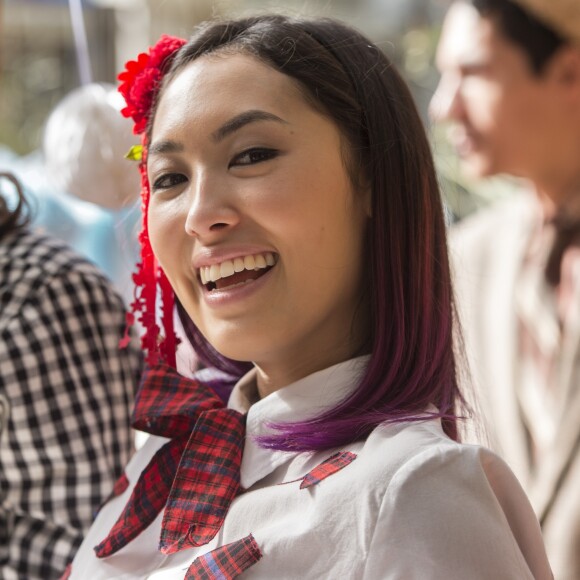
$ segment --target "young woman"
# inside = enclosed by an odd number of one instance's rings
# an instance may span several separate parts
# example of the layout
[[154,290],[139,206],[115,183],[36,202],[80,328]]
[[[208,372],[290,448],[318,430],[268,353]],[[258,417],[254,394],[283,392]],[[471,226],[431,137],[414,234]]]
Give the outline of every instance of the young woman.
[[[536,519],[514,476],[503,462],[487,450],[456,442],[460,402],[452,344],[453,307],[441,202],[426,136],[406,85],[380,50],[358,33],[339,23],[265,16],[202,26],[187,43],[166,37],[120,75],[128,109],[144,139],[141,160],[146,228],[143,234],[143,263],[137,278],[144,288],[137,305],[149,330],[144,340],[152,366],[142,385],[135,412],[135,426],[154,434],[130,464],[117,488],[119,494],[102,509],[71,568],[71,578],[235,578],[391,578],[551,578]],[[211,386],[183,378],[172,371],[171,310],[174,293],[191,341],[206,366],[222,372]],[[160,343],[154,322],[156,281],[162,290],[165,336]],[[218,396],[228,379],[237,381],[225,407]]]

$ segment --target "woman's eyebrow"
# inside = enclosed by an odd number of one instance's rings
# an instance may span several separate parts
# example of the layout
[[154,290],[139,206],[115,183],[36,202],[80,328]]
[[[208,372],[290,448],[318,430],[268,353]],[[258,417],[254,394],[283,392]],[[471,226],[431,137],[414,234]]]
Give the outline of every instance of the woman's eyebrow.
[[181,144],[174,141],[168,140],[163,140],[151,144],[148,150],[148,155],[164,154],[180,152],[184,150],[184,146]]
[[226,122],[212,134],[212,139],[216,142],[218,142],[250,123],[262,121],[272,121],[284,124],[288,124],[288,122],[273,114],[262,110],[250,110],[235,116]]
[[[211,135],[213,142],[218,142],[247,125],[254,122],[271,121],[287,125],[287,121],[271,113],[260,110],[250,110],[235,116],[227,121],[215,131]],[[163,140],[151,144],[148,151],[148,155],[166,154],[171,153],[182,152],[184,148],[183,144],[170,140]]]

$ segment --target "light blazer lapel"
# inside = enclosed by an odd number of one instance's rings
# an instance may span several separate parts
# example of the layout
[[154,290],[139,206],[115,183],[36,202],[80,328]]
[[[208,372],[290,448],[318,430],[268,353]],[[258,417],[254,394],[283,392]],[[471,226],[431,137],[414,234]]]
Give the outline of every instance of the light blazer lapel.
[[580,454],[580,389],[578,383],[580,372],[580,287],[576,292],[575,303],[576,307],[572,313],[567,328],[561,354],[561,372],[559,378],[559,394],[562,398],[561,403],[562,417],[554,442],[547,451],[541,468],[538,472],[529,490],[530,498],[541,522],[546,518],[560,485],[576,455]]
[[481,291],[488,294],[480,297],[480,303],[483,307],[481,323],[483,330],[480,348],[487,350],[482,358],[483,365],[489,360],[489,369],[482,369],[487,382],[479,387],[487,391],[494,423],[493,428],[501,447],[500,451],[524,486],[528,483],[530,476],[530,464],[526,430],[522,421],[516,391],[517,369],[518,323],[514,300],[516,279],[520,268],[530,233],[533,217],[525,206],[518,207],[511,219],[506,220],[503,228],[489,240],[489,251],[492,258],[489,265],[488,277],[481,286]]

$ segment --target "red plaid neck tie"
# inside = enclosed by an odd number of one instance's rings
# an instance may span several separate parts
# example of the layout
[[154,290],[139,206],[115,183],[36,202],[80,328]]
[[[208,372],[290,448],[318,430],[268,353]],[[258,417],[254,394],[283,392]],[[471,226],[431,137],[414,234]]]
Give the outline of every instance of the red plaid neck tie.
[[132,423],[135,429],[172,439],[159,449],[141,474],[128,502],[117,521],[107,536],[95,549],[97,557],[102,558],[113,554],[125,546],[150,525],[164,507],[159,550],[166,555],[187,548],[207,544],[220,530],[230,505],[240,489],[240,469],[245,431],[245,416],[236,411],[225,408],[221,399],[210,389],[193,380],[183,377],[170,367],[159,365],[145,370],[136,400]]

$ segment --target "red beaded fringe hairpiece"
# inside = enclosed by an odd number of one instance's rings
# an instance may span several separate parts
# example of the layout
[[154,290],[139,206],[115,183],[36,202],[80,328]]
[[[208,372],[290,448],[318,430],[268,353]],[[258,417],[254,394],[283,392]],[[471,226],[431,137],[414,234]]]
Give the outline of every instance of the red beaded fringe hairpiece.
[[[121,112],[126,117],[132,118],[134,122],[134,133],[141,136],[141,146],[134,147],[128,156],[133,159],[138,159],[141,176],[142,221],[142,229],[139,235],[141,250],[141,259],[133,276],[135,287],[134,301],[131,305],[132,312],[127,314],[127,330],[120,344],[125,347],[129,340],[128,331],[136,317],[145,329],[141,341],[146,353],[146,361],[151,365],[158,364],[161,360],[175,368],[177,340],[173,325],[174,291],[154,255],[150,242],[147,222],[150,196],[150,186],[147,175],[147,157],[148,141],[146,129],[153,104],[164,75],[177,51],[187,41],[179,38],[163,35],[155,45],[150,48],[148,53],[141,53],[136,60],[127,62],[124,71],[119,74],[118,78],[121,83],[118,89],[125,99],[127,105]],[[160,336],[160,329],[156,321],[157,291],[158,286],[161,294],[161,321],[164,336]]]

